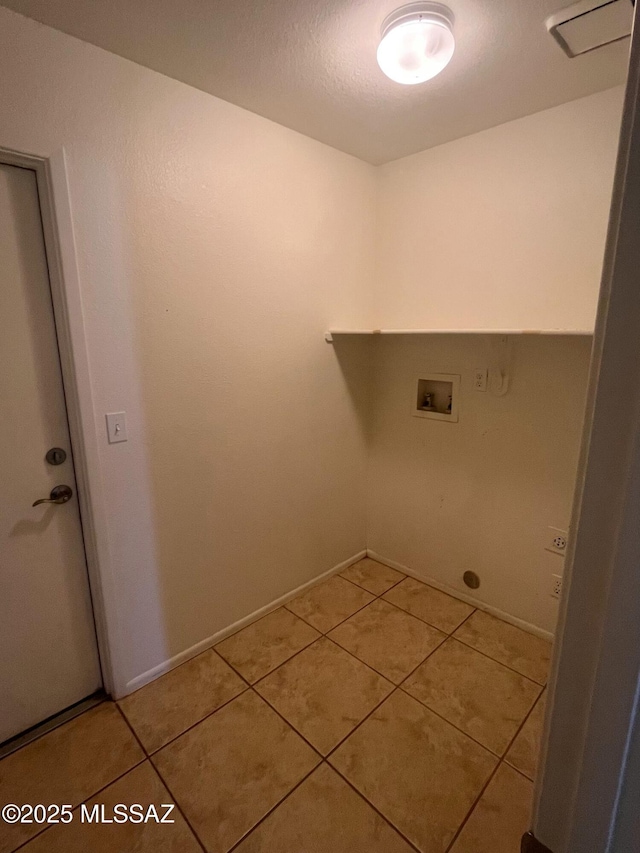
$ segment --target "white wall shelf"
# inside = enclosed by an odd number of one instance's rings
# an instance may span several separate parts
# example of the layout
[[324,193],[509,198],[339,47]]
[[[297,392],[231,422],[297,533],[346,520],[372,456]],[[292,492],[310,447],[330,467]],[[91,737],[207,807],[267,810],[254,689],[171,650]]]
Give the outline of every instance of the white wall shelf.
[[330,343],[334,336],[359,335],[448,335],[456,334],[495,335],[505,336],[514,335],[545,335],[568,336],[593,336],[593,330],[555,329],[330,329],[325,334],[325,340]]

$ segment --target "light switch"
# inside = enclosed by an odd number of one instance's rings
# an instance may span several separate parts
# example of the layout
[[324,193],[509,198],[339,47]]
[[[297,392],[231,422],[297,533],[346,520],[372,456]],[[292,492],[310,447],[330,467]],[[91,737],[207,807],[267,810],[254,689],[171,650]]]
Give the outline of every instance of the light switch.
[[123,442],[128,441],[126,422],[126,416],[125,412],[118,412],[116,413],[108,413],[106,416],[108,439],[109,444]]

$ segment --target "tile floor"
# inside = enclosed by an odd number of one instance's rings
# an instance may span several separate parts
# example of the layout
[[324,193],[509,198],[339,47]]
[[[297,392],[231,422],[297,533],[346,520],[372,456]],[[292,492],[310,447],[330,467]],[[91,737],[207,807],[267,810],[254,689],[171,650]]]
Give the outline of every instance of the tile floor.
[[[528,822],[550,652],[550,644],[392,569],[366,558],[293,600],[118,703],[104,703],[0,761],[0,803],[70,803],[74,808],[74,821],[49,827],[0,824],[0,853],[21,849],[26,853],[229,853],[486,853],[516,853]],[[173,824],[82,824],[80,807],[83,803],[104,805],[107,816],[115,803],[175,804]]]

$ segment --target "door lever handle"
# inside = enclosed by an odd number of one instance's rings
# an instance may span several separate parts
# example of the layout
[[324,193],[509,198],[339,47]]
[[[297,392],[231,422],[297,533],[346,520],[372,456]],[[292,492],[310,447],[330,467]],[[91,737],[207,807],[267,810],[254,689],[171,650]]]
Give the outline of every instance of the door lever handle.
[[40,499],[35,501],[32,505],[34,507],[45,503],[60,504],[66,503],[71,499],[73,492],[71,488],[67,485],[57,485],[51,490],[49,498]]

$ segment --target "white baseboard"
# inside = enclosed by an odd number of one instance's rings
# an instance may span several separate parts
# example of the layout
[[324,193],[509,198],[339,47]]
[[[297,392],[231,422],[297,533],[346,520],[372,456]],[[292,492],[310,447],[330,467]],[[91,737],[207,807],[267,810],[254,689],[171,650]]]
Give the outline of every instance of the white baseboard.
[[368,551],[363,550],[298,587],[214,634],[136,677],[127,683],[125,692],[114,698],[122,698],[140,688],[202,652],[261,617],[278,608],[288,601],[315,585],[333,575],[338,573],[366,556]]
[[521,629],[551,642],[555,639],[552,633],[503,611],[457,589],[442,583],[430,577],[423,575],[408,567],[382,556],[367,548],[367,556],[374,560],[397,570],[452,596],[501,619]]

